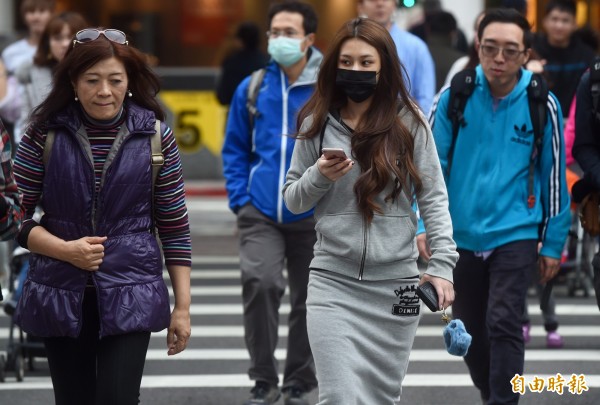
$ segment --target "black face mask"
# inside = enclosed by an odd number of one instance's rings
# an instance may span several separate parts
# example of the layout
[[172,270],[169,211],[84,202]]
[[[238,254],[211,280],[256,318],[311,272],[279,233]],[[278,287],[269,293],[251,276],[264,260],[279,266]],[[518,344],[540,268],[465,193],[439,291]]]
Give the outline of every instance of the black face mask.
[[373,71],[360,71],[344,69],[339,69],[338,67],[336,78],[336,85],[343,90],[346,95],[353,101],[357,103],[363,102],[373,94],[376,88],[377,82],[376,76],[377,72]]

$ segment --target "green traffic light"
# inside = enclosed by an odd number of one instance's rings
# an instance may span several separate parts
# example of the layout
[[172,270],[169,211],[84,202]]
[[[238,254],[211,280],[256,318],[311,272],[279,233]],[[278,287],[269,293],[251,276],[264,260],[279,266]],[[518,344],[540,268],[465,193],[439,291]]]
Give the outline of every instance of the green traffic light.
[[413,7],[415,4],[415,0],[403,0],[403,5],[408,8]]

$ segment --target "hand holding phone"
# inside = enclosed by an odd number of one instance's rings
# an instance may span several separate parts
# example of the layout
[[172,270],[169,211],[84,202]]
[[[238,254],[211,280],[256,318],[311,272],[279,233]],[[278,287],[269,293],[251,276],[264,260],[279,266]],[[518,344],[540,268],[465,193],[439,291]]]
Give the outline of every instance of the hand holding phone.
[[336,159],[336,158],[342,161],[347,159],[347,156],[342,148],[324,148],[323,147],[322,152],[326,160]]
[[438,296],[434,286],[430,282],[426,282],[421,285],[417,287],[416,293],[426,306],[433,312],[439,311],[438,304]]
[[317,161],[317,166],[320,173],[331,181],[336,181],[347,173],[352,169],[354,162],[349,159],[342,148],[322,148],[322,156]]

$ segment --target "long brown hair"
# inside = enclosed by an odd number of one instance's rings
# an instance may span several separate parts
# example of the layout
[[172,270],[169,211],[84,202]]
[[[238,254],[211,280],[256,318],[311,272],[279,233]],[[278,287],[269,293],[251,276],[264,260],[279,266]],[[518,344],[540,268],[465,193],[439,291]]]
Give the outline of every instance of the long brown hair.
[[87,22],[81,14],[74,12],[66,11],[53,16],[48,22],[43,32],[37,49],[33,61],[35,65],[54,67],[58,62],[51,53],[50,48],[50,38],[60,34],[65,26],[68,27],[72,37],[79,31],[83,29],[87,26]]
[[119,44],[109,40],[102,34],[95,40],[70,46],[64,59],[55,67],[52,89],[46,99],[32,112],[32,122],[36,124],[43,124],[58,113],[73,103],[75,95],[72,83],[76,82],[78,77],[99,62],[114,57],[123,63],[128,77],[128,85],[133,97],[126,97],[139,105],[154,112],[157,119],[164,120],[164,112],[155,98],[160,89],[160,79],[152,70],[144,54],[132,46]]
[[371,221],[375,212],[382,213],[381,209],[375,201],[376,196],[382,192],[390,182],[394,180],[394,188],[385,198],[386,202],[397,198],[402,190],[411,201],[414,193],[422,189],[422,181],[413,160],[414,136],[402,122],[398,115],[399,104],[403,106],[419,125],[425,124],[403,81],[402,73],[404,69],[399,60],[394,42],[386,29],[380,24],[368,19],[357,18],[349,21],[342,26],[331,43],[321,65],[315,92],[298,114],[298,129],[306,117],[313,115],[312,125],[299,135],[309,138],[320,135],[321,130],[331,109],[339,109],[347,104],[347,96],[335,85],[340,49],[347,40],[356,38],[369,44],[377,50],[381,60],[381,68],[378,82],[369,107],[359,122],[351,139],[352,154],[361,167],[361,174],[355,184],[354,190],[359,208],[366,219]]

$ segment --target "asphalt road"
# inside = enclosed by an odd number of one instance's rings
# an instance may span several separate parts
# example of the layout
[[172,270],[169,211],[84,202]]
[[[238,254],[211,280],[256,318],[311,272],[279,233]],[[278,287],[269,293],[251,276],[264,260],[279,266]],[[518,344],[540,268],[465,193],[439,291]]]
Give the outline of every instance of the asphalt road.
[[[147,405],[179,404],[228,405],[242,404],[253,384],[246,376],[248,358],[243,339],[241,295],[234,216],[227,210],[223,197],[193,198],[188,201],[193,238],[192,321],[192,337],[187,350],[178,356],[166,357],[165,333],[154,334],[151,340],[141,392],[141,403]],[[568,382],[572,375],[582,376],[588,390],[578,394],[569,392],[567,385],[562,395],[544,390],[541,394],[526,388],[520,404],[600,404],[600,314],[593,297],[569,296],[565,283],[559,282],[555,289],[558,304],[557,309],[565,342],[564,348],[551,350],[546,348],[539,307],[536,299],[530,299],[529,308],[533,319],[532,340],[527,346],[526,357],[525,383],[531,383],[535,377],[546,381],[560,373]],[[463,359],[445,353],[442,335],[443,325],[438,317],[424,308],[403,389],[402,404],[481,404],[478,393],[473,387]],[[47,364],[44,358],[34,358],[34,371],[26,370],[24,382],[16,382],[14,372],[7,372],[6,382],[0,384],[0,404],[20,405],[31,404],[53,404],[53,399]],[[285,302],[282,309],[278,358],[284,360],[287,334],[286,320],[289,305]],[[2,314],[0,318],[0,351],[6,350],[10,318]],[[317,403],[317,391],[310,394],[311,403]]]

